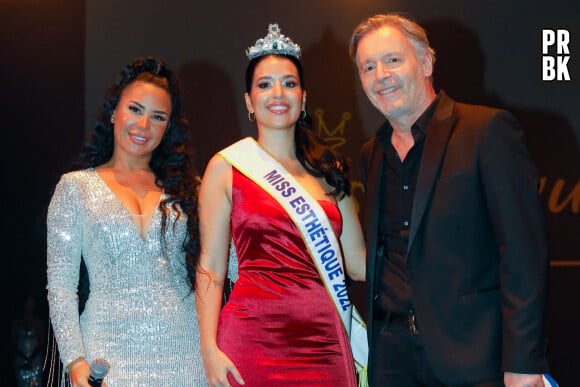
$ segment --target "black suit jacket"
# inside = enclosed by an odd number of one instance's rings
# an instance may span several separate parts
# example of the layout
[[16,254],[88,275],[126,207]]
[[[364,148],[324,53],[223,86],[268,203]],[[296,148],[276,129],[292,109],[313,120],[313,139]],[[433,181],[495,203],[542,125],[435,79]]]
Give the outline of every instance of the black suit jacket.
[[[428,358],[436,374],[444,383],[465,383],[497,377],[500,372],[539,373],[547,371],[547,367],[543,321],[546,296],[548,256],[544,214],[538,191],[538,178],[525,146],[522,130],[512,115],[505,111],[479,106],[457,103],[441,92],[440,100],[428,125],[413,204],[406,273],[411,283],[418,324],[423,337]],[[373,346],[373,319],[375,302],[378,297],[379,271],[382,249],[378,244],[378,203],[384,195],[380,192],[383,167],[383,152],[374,137],[363,146],[363,177],[367,197],[364,223],[367,246],[368,323],[369,343]],[[373,367],[372,356],[368,366]]]

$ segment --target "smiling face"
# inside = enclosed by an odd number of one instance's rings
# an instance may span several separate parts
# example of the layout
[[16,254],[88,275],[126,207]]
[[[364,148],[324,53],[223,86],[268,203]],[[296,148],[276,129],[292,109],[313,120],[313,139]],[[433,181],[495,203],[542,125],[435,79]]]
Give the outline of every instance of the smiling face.
[[114,156],[137,158],[150,158],[152,153],[160,143],[167,128],[172,110],[170,94],[164,89],[151,83],[140,81],[135,81],[127,86],[122,93],[114,114],[114,137],[115,141]]
[[297,68],[289,59],[283,57],[271,55],[263,58],[255,67],[250,90],[245,96],[246,105],[249,112],[255,113],[258,128],[269,129],[289,129],[294,127],[300,115],[306,95],[302,88]]
[[402,33],[399,29],[389,25],[385,25],[364,35],[359,42],[356,55],[356,61],[362,86],[369,99],[378,110],[391,122],[408,122],[413,123],[427,108],[435,96],[434,90],[429,78],[432,74],[433,64],[431,55],[414,47],[409,38]]

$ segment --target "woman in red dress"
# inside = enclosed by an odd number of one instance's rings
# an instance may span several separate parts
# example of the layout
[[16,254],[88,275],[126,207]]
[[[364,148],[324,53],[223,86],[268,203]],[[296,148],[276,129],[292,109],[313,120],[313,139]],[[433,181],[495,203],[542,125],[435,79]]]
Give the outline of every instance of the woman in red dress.
[[[348,336],[303,238],[289,215],[276,200],[218,153],[208,164],[201,188],[199,202],[202,249],[197,278],[196,295],[201,335],[201,349],[210,386],[356,386],[357,382]],[[269,153],[322,207],[342,248],[347,273],[352,280],[364,280],[365,272],[363,237],[353,202],[350,196],[345,162],[309,129],[309,116],[305,112],[306,97],[300,60],[300,47],[280,33],[277,25],[270,25],[269,34],[246,51],[250,61],[247,70],[245,100],[250,121],[256,123],[258,131],[258,145]],[[234,242],[239,261],[238,278],[226,305],[221,309],[230,239]]]

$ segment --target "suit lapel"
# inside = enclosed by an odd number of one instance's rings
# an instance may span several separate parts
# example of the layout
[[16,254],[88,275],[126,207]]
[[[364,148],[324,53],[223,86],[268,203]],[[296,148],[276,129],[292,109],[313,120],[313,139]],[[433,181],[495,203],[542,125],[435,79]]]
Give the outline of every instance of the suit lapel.
[[455,102],[441,92],[440,101],[426,131],[425,141],[421,163],[418,175],[411,219],[411,226],[409,238],[408,251],[409,251],[417,234],[425,211],[433,190],[436,178],[438,176],[449,138],[454,127],[456,117],[453,111]]

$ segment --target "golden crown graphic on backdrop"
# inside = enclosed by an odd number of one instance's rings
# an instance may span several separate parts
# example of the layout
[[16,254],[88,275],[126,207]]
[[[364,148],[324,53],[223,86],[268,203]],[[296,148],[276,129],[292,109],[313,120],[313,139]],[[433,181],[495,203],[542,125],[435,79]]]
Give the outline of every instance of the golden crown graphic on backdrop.
[[320,108],[316,108],[314,112],[314,116],[316,117],[315,124],[315,128],[319,136],[321,136],[332,148],[337,149],[342,146],[346,143],[346,139],[344,136],[346,122],[350,120],[352,116],[350,112],[343,112],[341,121],[338,124],[333,130],[329,129],[324,119],[324,109]]

